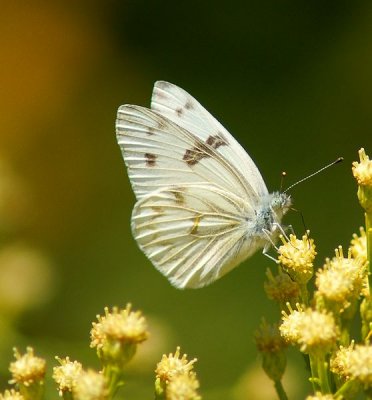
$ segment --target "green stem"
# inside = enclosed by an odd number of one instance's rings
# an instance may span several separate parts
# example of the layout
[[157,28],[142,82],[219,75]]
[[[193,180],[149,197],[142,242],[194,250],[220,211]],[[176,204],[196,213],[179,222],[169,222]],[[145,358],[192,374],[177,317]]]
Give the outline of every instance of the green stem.
[[367,212],[365,214],[366,234],[367,247],[368,273],[369,289],[371,294],[372,282],[371,266],[372,262],[372,214]]
[[161,378],[157,378],[155,382],[155,400],[165,400],[165,394],[166,384],[159,379]]
[[309,379],[312,385],[314,394],[316,392],[317,388],[316,384],[319,384],[319,380],[317,374],[317,370],[315,361],[313,355],[309,354],[310,367],[311,375],[310,379]]
[[302,303],[306,306],[307,306],[309,301],[308,300],[308,293],[307,284],[300,284],[300,294]]
[[372,266],[372,216],[371,212],[365,211],[365,224],[367,251],[367,265],[368,277],[369,293],[370,293],[369,297],[365,297],[362,302],[360,308],[362,320],[362,339],[369,341],[370,339],[370,335],[372,319],[372,276],[371,272]]
[[324,357],[319,356],[317,362],[318,375],[320,383],[320,387],[323,394],[331,392],[329,383],[328,368],[328,364],[325,360]]
[[276,390],[279,400],[288,400],[288,398],[282,384],[280,380],[276,381],[274,381],[275,390]]
[[120,387],[124,385],[124,382],[121,370],[119,368],[111,366],[106,366],[104,369],[104,374],[107,379],[108,385],[108,387],[109,399],[113,398],[116,392],[119,388]]
[[63,400],[73,400],[73,397],[71,392],[64,392],[62,398],[63,396]]
[[42,400],[44,397],[44,385],[43,381],[38,381],[28,386],[21,384],[19,388],[20,393],[22,394],[25,400]]
[[354,398],[356,397],[358,392],[359,392],[359,385],[356,381],[352,380],[349,380],[344,383],[337,391],[334,395],[335,398]]

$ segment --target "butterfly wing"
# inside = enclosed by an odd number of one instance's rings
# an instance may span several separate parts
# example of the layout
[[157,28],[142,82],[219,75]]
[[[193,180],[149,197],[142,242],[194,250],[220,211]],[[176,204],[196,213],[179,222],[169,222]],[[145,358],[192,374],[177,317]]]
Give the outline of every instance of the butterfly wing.
[[[222,276],[263,245],[254,233],[256,217],[255,210],[262,196],[267,195],[267,189],[259,172],[254,163],[232,136],[194,99],[184,91],[176,86],[163,82],[157,82],[154,89],[152,104],[153,109],[130,105],[124,105],[119,108],[116,124],[117,137],[137,201],[132,214],[132,231],[140,247],[158,269],[177,287],[201,287]],[[182,108],[181,116],[178,108]]]
[[210,136],[204,141],[160,114],[143,107],[131,105],[124,105],[119,108],[116,125],[117,137],[128,170],[128,174],[137,200],[162,187],[190,183],[212,183],[226,190],[237,194],[251,202],[256,202],[258,194],[247,181],[243,174],[233,166],[221,153],[221,148],[230,146],[231,134],[228,138],[221,134]]
[[224,275],[257,249],[256,236],[247,237],[247,232],[242,219],[242,211],[245,210],[245,215],[253,217],[253,210],[246,210],[246,205],[240,197],[211,184],[192,184],[163,188],[153,192],[139,200],[134,208],[132,218],[132,228],[133,234],[143,252],[147,255],[157,269],[165,275],[173,285],[179,288],[199,288],[210,283]]
[[151,104],[151,109],[166,117],[197,137],[202,141],[206,141],[211,136],[221,136],[227,139],[229,146],[224,146],[219,149],[219,153],[227,160],[232,167],[246,178],[246,185],[259,196],[265,196],[268,192],[266,186],[260,173],[255,164],[243,148],[227,130],[195,99],[191,95],[181,88],[173,84],[163,81],[157,81],[154,86]]

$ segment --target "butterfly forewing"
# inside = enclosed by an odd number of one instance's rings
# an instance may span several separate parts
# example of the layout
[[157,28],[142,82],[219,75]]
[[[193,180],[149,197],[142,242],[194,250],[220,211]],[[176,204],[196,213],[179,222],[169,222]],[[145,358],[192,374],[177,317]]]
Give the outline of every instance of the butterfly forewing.
[[133,189],[138,199],[160,188],[174,184],[203,183],[212,183],[241,196],[249,200],[254,200],[257,196],[246,183],[244,176],[238,171],[220,154],[221,148],[230,145],[221,139],[203,141],[194,135],[158,113],[143,107],[128,105],[124,105],[119,108],[116,126],[118,142],[121,148]]
[[213,140],[213,138],[223,138],[230,145],[219,148],[219,153],[228,161],[231,166],[245,178],[245,185],[258,196],[265,196],[268,192],[266,186],[259,171],[254,163],[247,153],[229,132],[195,99],[191,95],[181,88],[173,84],[163,81],[157,81],[154,86],[151,104],[151,108],[163,115],[197,137],[202,141]]

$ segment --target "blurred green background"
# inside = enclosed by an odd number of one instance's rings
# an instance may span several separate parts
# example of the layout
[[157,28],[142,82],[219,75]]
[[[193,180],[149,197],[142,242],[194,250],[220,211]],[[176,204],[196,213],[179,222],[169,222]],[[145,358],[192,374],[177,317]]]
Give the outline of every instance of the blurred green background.
[[[149,106],[153,82],[158,79],[167,80],[184,88],[195,97],[231,131],[256,162],[270,190],[279,189],[281,171],[287,171],[289,184],[340,156],[346,161],[296,188],[292,191],[295,207],[303,213],[306,223],[317,243],[319,267],[339,243],[347,247],[353,233],[363,223],[350,166],[362,146],[372,155],[372,3],[368,1],[187,1],[134,1],[68,2],[2,2],[0,17],[1,144],[0,149],[0,333],[1,388],[5,387],[9,377],[7,366],[12,357],[12,347],[34,346],[36,354],[49,359],[49,378],[55,354],[81,360],[86,366],[99,367],[94,352],[89,347],[89,331],[96,314],[102,313],[104,306],[124,306],[129,300],[135,309],[141,309],[150,320],[151,339],[128,369],[128,384],[123,393],[132,399],[148,399],[153,397],[153,370],[162,353],[174,351],[177,344],[192,357],[198,357],[197,370],[204,399],[275,399],[266,389],[272,385],[260,372],[253,334],[263,315],[274,321],[278,319],[278,310],[265,296],[263,289],[266,268],[275,265],[259,253],[224,278],[204,290],[175,290],[141,253],[131,235],[130,218],[134,200],[114,131],[117,106],[127,103]],[[294,353],[290,360],[287,387],[293,398],[301,398],[308,390],[301,357]],[[285,219],[301,234],[303,227],[299,213],[292,213]],[[58,398],[55,389],[51,385],[49,398]]]

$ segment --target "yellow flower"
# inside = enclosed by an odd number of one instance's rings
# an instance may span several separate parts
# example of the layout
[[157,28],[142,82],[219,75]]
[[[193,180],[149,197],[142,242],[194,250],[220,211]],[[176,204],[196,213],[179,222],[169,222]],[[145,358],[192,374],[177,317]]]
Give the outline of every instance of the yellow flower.
[[180,359],[180,347],[177,347],[174,356],[171,352],[168,356],[163,354],[161,361],[157,365],[155,372],[157,377],[163,382],[167,382],[171,380],[174,376],[181,375],[188,375],[193,368],[193,364],[198,360],[195,358],[190,361],[187,360],[187,356],[185,353]]
[[283,268],[291,277],[295,281],[301,284],[307,283],[313,274],[313,262],[316,255],[314,240],[309,238],[309,232],[302,237],[303,240],[297,239],[295,235],[291,234],[288,241],[282,236],[280,236],[283,243],[283,245],[279,247],[278,252],[279,253],[278,260]]
[[14,351],[14,355],[17,360],[11,363],[9,369],[12,375],[12,379],[8,382],[13,383],[21,384],[27,387],[36,382],[42,383],[46,370],[46,362],[44,359],[34,356],[34,351],[31,347],[27,347],[27,352],[22,356],[15,347]]
[[372,388],[372,345],[354,345],[353,341],[348,348],[341,347],[331,359],[330,365],[331,371],[346,379],[353,379],[363,384],[365,388]]
[[4,394],[0,394],[0,400],[25,400],[23,396],[18,392],[17,392],[13,389],[9,390],[5,390]]
[[[360,162],[353,162],[353,169],[352,167],[353,174],[356,179],[358,183],[358,193],[357,193],[360,204],[367,214],[372,214],[372,162],[366,154],[363,148],[359,150]],[[371,215],[368,217],[371,218]]]
[[166,400],[200,400],[201,398],[198,394],[197,390],[200,386],[195,374],[191,372],[188,374],[183,374],[174,376],[167,386],[166,391]]
[[349,252],[348,257],[344,258],[341,245],[336,251],[336,256],[331,260],[327,259],[324,267],[317,272],[316,283],[319,294],[325,299],[331,302],[335,305],[338,304],[338,307],[336,311],[342,311],[350,305],[350,301],[359,297],[364,283],[366,274],[365,263],[360,259],[355,259],[351,257],[351,253]]
[[361,148],[358,153],[359,153],[360,162],[352,162],[352,170],[353,174],[357,181],[359,186],[372,186],[372,162],[366,154],[364,148]]
[[339,329],[336,324],[333,315],[324,311],[321,312],[308,308],[303,311],[299,305],[297,311],[290,310],[290,314],[287,314],[283,311],[282,323],[279,328],[281,334],[286,341],[290,343],[299,345],[302,352],[307,353],[313,353],[319,351],[326,353],[334,346],[339,335]]
[[61,365],[53,368],[53,378],[58,385],[59,394],[62,398],[64,392],[72,392],[73,387],[77,379],[82,371],[82,364],[76,361],[71,362],[68,356],[64,359],[60,359],[59,357],[55,357]]
[[354,349],[350,352],[349,357],[349,367],[350,377],[362,383],[366,387],[372,388],[372,345],[356,345]]
[[95,347],[99,348],[104,346],[108,340],[137,344],[142,342],[148,338],[147,324],[145,319],[140,311],[135,312],[131,311],[131,304],[127,304],[125,309],[120,310],[114,306],[111,313],[106,306],[104,316],[97,315],[98,323],[93,323],[93,327],[91,331],[91,347]]
[[297,306],[298,310],[293,310],[291,306],[287,303],[290,313],[288,314],[284,311],[282,311],[283,316],[282,317],[282,322],[279,328],[280,333],[284,340],[288,343],[293,345],[298,344],[300,337],[300,330],[302,329],[303,311],[299,303]]
[[334,373],[346,380],[350,378],[350,368],[349,370],[350,362],[350,355],[354,349],[354,341],[352,341],[350,345],[347,347],[340,346],[339,350],[331,357],[330,362],[330,370]]
[[353,240],[352,238],[349,250],[350,249],[352,257],[356,259],[361,259],[364,264],[367,260],[367,242],[366,233],[364,229],[364,227],[360,227],[360,236],[354,233],[353,236]]
[[108,391],[106,385],[106,379],[102,374],[92,370],[82,371],[77,378],[75,383],[73,387],[73,395],[74,400],[106,400],[108,395]]
[[104,316],[97,316],[98,322],[93,324],[91,331],[91,347],[96,347],[98,356],[105,365],[116,365],[120,370],[133,357],[137,349],[137,345],[147,339],[149,334],[147,330],[147,322],[139,310],[135,312],[131,311],[131,305],[128,303],[125,309],[120,310],[115,306],[110,313],[106,306]]

